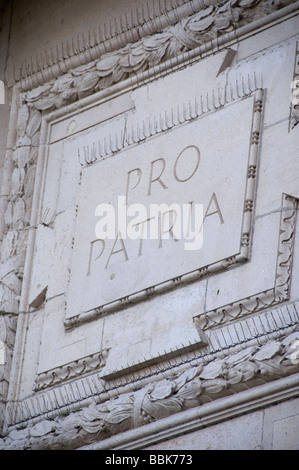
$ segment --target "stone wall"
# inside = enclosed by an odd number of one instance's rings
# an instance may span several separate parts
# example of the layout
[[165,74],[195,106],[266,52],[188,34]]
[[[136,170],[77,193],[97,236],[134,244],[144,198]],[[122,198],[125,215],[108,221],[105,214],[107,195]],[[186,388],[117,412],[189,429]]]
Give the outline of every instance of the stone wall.
[[[296,429],[298,410],[298,220],[298,100],[295,90],[298,71],[298,2],[258,0],[199,1],[167,0],[160,2],[130,2],[68,1],[51,3],[51,13],[41,1],[8,2],[2,21],[1,67],[7,100],[1,107],[1,151],[4,174],[0,202],[1,259],[0,282],[0,339],[4,350],[0,367],[0,414],[3,449],[133,449],[286,448],[298,448]],[[180,239],[174,226],[159,225],[157,238],[123,238],[120,228],[112,241],[95,234],[99,203],[116,210],[119,195],[127,199],[118,206],[118,212],[131,204],[141,204],[145,212],[130,227],[145,227],[150,204],[184,205],[191,218],[198,203],[197,216],[202,218],[196,249],[186,249],[187,235]],[[249,430],[245,437],[235,438],[243,427]]]

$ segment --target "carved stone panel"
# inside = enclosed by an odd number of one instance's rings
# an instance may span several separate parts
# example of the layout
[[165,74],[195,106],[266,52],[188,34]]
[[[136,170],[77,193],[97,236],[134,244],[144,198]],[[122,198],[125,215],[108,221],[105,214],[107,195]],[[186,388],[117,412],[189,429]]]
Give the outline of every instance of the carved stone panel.
[[[256,149],[258,144],[260,105],[254,105],[256,97],[250,96],[198,119],[192,119],[171,129],[127,147],[109,157],[97,158],[100,148],[106,144],[98,138],[98,131],[79,136],[63,147],[66,155],[85,154],[86,161],[94,161],[93,165],[85,165],[82,171],[69,286],[66,319],[82,319],[110,312],[200,278],[208,274],[224,269],[247,259],[250,234],[250,215],[253,204],[253,190],[256,167]],[[96,224],[112,224],[113,236],[108,238],[97,236],[95,232]],[[188,238],[184,235],[183,217],[191,217],[190,229],[198,234]],[[165,221],[162,216],[171,212],[181,219],[180,225],[175,225],[175,219]],[[158,218],[154,206],[165,205]],[[105,212],[96,212],[99,205]],[[117,143],[117,136],[109,138]],[[130,228],[137,237],[130,236]],[[227,139],[228,131],[233,138]],[[202,223],[199,219],[202,210]]]

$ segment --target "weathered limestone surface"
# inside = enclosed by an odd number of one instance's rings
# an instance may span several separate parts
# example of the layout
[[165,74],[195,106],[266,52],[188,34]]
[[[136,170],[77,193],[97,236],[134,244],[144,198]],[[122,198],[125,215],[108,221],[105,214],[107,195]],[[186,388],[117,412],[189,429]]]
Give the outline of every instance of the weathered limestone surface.
[[[299,175],[298,103],[294,88],[298,71],[298,2],[257,0],[141,2],[137,11],[133,2],[95,2],[61,2],[43,29],[50,12],[33,0],[24,8],[19,1],[7,6],[3,20],[1,53],[8,103],[1,106],[1,154],[3,158],[3,178],[0,202],[0,401],[0,449],[120,448],[189,449],[295,449],[299,446],[296,430],[298,414],[299,229],[298,225]],[[116,209],[119,196],[127,196],[127,204],[186,204],[203,204],[203,245],[197,250],[185,250],[168,226],[168,240],[162,239],[163,225],[155,240],[124,239],[98,240],[95,233],[97,204],[105,203]],[[235,437],[244,426],[249,432],[236,441]],[[220,424],[222,411],[232,420]],[[34,56],[32,43],[40,44]],[[183,427],[188,437],[180,437]]]

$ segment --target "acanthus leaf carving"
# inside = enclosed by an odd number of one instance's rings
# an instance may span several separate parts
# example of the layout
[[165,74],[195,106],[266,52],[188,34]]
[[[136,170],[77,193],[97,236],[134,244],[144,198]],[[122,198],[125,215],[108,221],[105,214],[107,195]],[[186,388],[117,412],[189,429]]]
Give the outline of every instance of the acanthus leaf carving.
[[[16,315],[6,315],[0,314],[0,351],[1,349],[0,355],[1,359],[4,359],[4,363],[0,360],[0,437],[2,430],[2,426],[4,422],[4,412],[8,389],[10,365],[11,363],[14,344],[14,340],[16,329]],[[0,283],[0,296],[2,287]]]
[[[0,310],[2,318],[7,322],[11,315],[11,325],[9,338],[5,338],[5,345],[9,350],[12,357],[16,327],[16,316],[18,312],[23,278],[23,272],[32,196],[33,192],[33,176],[32,168],[35,168],[37,153],[33,147],[34,141],[38,142],[41,123],[41,117],[40,112],[24,103],[23,96],[20,96],[18,117],[16,125],[16,142],[13,150],[9,150],[9,158],[13,160],[10,194],[7,198],[7,204],[4,217],[6,231],[3,235],[1,242],[0,292]],[[0,406],[0,414],[2,416],[8,390],[7,382],[0,382],[0,393],[3,406]],[[11,365],[11,356],[1,368],[5,370],[5,375],[9,377]],[[5,420],[0,416],[1,425]]]
[[134,43],[129,43],[121,49],[103,54],[99,59],[82,66],[75,68],[68,74],[26,93],[26,101],[40,111],[45,111],[60,107],[91,94],[102,90],[129,77],[133,74],[140,73],[169,59],[177,57],[181,53],[189,51],[241,26],[253,21],[292,2],[288,1],[282,2],[274,2],[267,0],[246,1],[242,0],[226,0],[224,4],[216,5],[211,5],[167,28],[160,32],[144,38]]
[[[0,274],[0,284],[2,292],[0,304],[0,310],[11,312],[17,312],[21,287],[22,274],[27,231],[29,224],[31,201],[33,193],[33,184],[35,164],[37,156],[37,152],[35,148],[31,146],[32,142],[32,138],[39,137],[39,133],[41,124],[41,117],[40,112],[24,103],[23,95],[21,95],[18,115],[17,128],[17,138],[16,145],[12,153],[12,160],[14,165],[11,178],[11,190],[10,194],[7,198],[7,204],[5,213],[5,217],[6,232],[3,237],[1,247],[1,259],[3,263]],[[6,259],[10,260],[6,268]]]
[[73,448],[112,436],[136,427],[142,426],[191,408],[200,406],[212,401],[295,373],[299,371],[299,364],[290,357],[294,343],[299,340],[299,331],[297,325],[289,334],[259,345],[243,347],[239,352],[192,366],[174,377],[147,385],[139,390],[123,394],[102,403],[100,397],[96,398],[86,407],[65,417],[60,415],[54,420],[42,418],[37,424],[27,424],[26,431],[26,438],[22,437],[23,430],[12,430],[4,440],[0,441],[0,447],[7,449],[25,447],[34,449],[61,448]]
[[291,105],[289,123],[289,130],[293,129],[298,125],[299,121],[299,42],[297,42],[296,47],[295,66],[294,68],[293,81],[291,85]]

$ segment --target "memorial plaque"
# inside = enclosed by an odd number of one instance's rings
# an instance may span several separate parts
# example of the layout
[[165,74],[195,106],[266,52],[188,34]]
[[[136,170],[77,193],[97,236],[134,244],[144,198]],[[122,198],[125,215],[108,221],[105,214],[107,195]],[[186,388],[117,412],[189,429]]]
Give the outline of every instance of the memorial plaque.
[[[254,96],[250,96],[199,118],[191,120],[133,145],[84,167],[82,171],[68,295],[66,319],[87,315],[95,311],[99,314],[109,312],[191,281],[226,268],[232,264],[246,260],[249,228],[246,218],[246,201],[251,203],[253,196],[252,189],[248,188],[254,107]],[[96,131],[87,135],[78,135],[72,142],[66,143],[64,149],[65,153],[83,152],[85,148],[98,145]],[[113,231],[114,237],[99,236],[96,227]],[[154,208],[164,203],[164,209],[157,214],[157,226],[152,225],[155,215]],[[178,216],[182,227],[180,234],[175,230]],[[248,190],[252,193],[248,199]],[[130,236],[135,231],[136,237]]]

